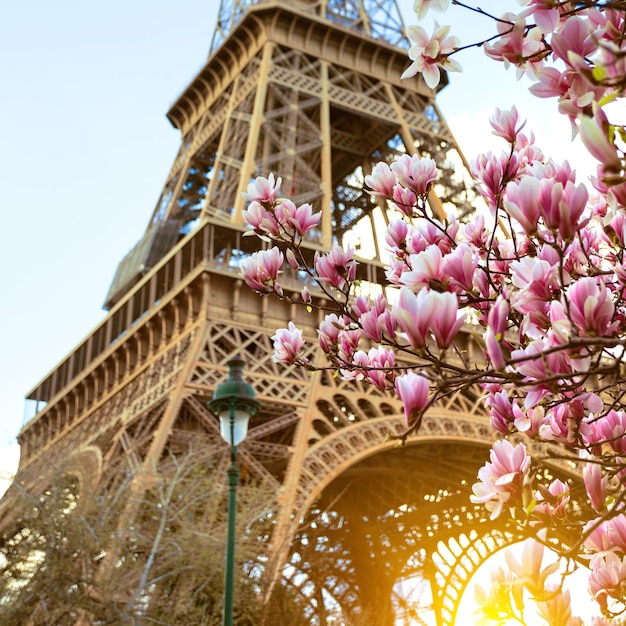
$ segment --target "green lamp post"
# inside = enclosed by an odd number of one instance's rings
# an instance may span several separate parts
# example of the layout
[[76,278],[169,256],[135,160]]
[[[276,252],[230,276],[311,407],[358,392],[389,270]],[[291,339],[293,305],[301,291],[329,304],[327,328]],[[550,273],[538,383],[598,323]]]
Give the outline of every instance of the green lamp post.
[[208,409],[219,417],[221,437],[230,445],[231,464],[227,472],[229,492],[228,503],[228,523],[224,587],[223,626],[233,626],[235,555],[235,538],[236,494],[240,473],[237,463],[237,446],[246,438],[249,420],[261,408],[251,385],[244,381],[242,373],[244,362],[240,357],[235,357],[228,361],[229,372],[228,379],[216,387],[212,400],[207,403]]

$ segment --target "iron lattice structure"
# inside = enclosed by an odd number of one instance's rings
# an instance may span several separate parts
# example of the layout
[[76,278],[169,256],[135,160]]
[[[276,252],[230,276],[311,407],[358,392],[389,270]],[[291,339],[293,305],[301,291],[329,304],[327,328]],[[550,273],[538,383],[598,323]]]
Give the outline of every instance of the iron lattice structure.
[[[323,18],[334,23],[365,34],[374,39],[380,40],[395,46],[405,47],[404,26],[401,14],[395,1],[391,0],[297,0],[289,4],[293,8]],[[218,19],[211,46],[211,54],[223,43],[241,20],[251,6],[271,2],[271,0],[222,0]]]
[[[471,210],[472,195],[463,179],[463,159],[429,89],[417,79],[399,82],[407,61],[398,35],[403,25],[394,0],[260,2],[223,0],[211,55],[206,64],[167,114],[183,140],[144,236],[120,264],[106,299],[107,317],[27,397],[38,409],[20,433],[21,459],[17,480],[33,487],[50,479],[50,468],[61,467],[77,476],[84,489],[93,489],[114,472],[151,472],[168,455],[184,454],[200,441],[209,445],[214,465],[225,469],[229,452],[205,403],[226,375],[228,359],[240,354],[247,361],[245,374],[263,404],[238,455],[247,474],[269,482],[276,490],[274,523],[267,554],[266,577],[298,590],[314,624],[339,607],[345,617],[379,615],[377,624],[396,623],[392,615],[409,617],[413,608],[403,595],[403,584],[418,572],[432,589],[432,609],[439,625],[453,624],[460,595],[483,558],[518,537],[514,529],[493,525],[467,496],[493,436],[474,393],[455,394],[429,412],[419,433],[399,449],[389,435],[403,432],[402,408],[394,395],[356,383],[347,384],[325,372],[314,374],[273,363],[272,333],[293,319],[309,339],[309,358],[316,363],[321,358],[314,346],[319,314],[252,294],[239,277],[238,264],[260,244],[255,238],[244,237],[242,193],[255,175],[281,175],[284,194],[323,211],[322,223],[306,246],[311,255],[335,242],[360,245],[362,289],[377,290],[385,283],[381,231],[390,218],[388,207],[375,205],[363,191],[363,179],[376,162],[414,151],[435,159],[443,172],[430,201],[434,212],[461,215]],[[300,291],[304,277],[287,273],[280,282],[285,290]],[[11,490],[0,508],[2,525],[11,522]],[[470,361],[483,358],[468,333],[465,347]],[[322,296],[312,283],[312,297]]]

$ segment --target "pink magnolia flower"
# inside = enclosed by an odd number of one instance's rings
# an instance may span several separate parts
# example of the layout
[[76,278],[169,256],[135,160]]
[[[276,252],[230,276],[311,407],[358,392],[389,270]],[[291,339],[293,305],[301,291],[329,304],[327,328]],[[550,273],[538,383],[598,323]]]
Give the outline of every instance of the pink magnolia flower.
[[[570,240],[582,224],[580,219],[586,206],[588,198],[588,191],[583,184],[577,186],[569,180],[563,184],[551,178],[538,179],[533,176],[524,176],[518,181],[511,182],[507,187],[504,207],[512,218],[519,222],[526,234],[531,235],[537,232],[540,216],[548,227],[558,232],[564,240]],[[534,168],[534,174],[542,173],[539,169]]]
[[479,193],[487,200],[492,210],[498,205],[501,195],[508,182],[516,178],[520,165],[519,160],[516,154],[501,153],[498,157],[489,151],[486,155],[481,155],[471,163],[471,173],[479,180],[481,184],[478,188]]
[[570,591],[566,589],[562,590],[547,588],[542,596],[547,597],[546,601],[537,602],[538,613],[545,621],[545,623],[551,626],[584,626],[583,622],[580,618],[572,616]]
[[382,294],[378,294],[373,298],[372,302],[372,306],[375,310],[381,314],[388,310],[388,302],[386,297]]
[[622,288],[626,287],[626,264],[617,264],[614,268],[616,278]]
[[514,414],[513,410],[514,406],[509,398],[506,390],[496,388],[489,390],[484,404],[489,411],[491,426],[500,433],[507,435],[513,431],[512,426],[514,418]]
[[397,179],[395,174],[386,162],[378,162],[370,175],[365,176],[365,183],[372,191],[372,195],[385,199],[391,199],[394,193],[394,189],[397,183]]
[[[558,265],[554,264],[547,260],[529,257],[525,257],[519,261],[515,261],[510,264],[513,285],[519,290],[526,291],[541,300],[547,302],[551,301],[555,292],[558,292],[561,286],[559,279],[559,270]],[[514,299],[517,302],[519,298]],[[521,312],[527,312],[525,309]]]
[[363,313],[359,317],[359,323],[365,335],[369,338],[375,341],[380,342],[385,334],[389,337],[393,337],[395,334],[394,330],[396,325],[394,313],[386,309],[380,312],[376,309],[372,309]]
[[440,80],[440,67],[449,71],[460,71],[461,67],[457,62],[450,59],[449,55],[460,46],[460,42],[456,36],[448,36],[450,26],[441,27],[436,21],[433,35],[429,36],[424,29],[418,26],[410,26],[407,30],[407,35],[414,44],[409,50],[409,58],[414,62],[401,74],[401,79],[408,78],[421,73],[427,86],[433,89],[437,86]]
[[524,176],[518,181],[512,181],[507,185],[505,199],[503,203],[505,209],[508,214],[521,225],[522,228],[527,235],[532,235],[538,231],[540,213],[537,199],[539,195],[541,185],[541,181],[534,177],[530,176]]
[[533,340],[526,347],[511,351],[511,360],[515,363],[514,368],[524,376],[524,381],[528,383],[537,383],[525,387],[526,394],[525,403],[525,408],[531,408],[535,406],[543,399],[552,393],[555,389],[545,380],[559,374],[570,374],[576,371],[573,364],[580,365],[563,350],[552,350],[555,345],[548,340]]
[[501,293],[496,299],[496,300],[489,312],[487,320],[488,327],[492,329],[497,340],[501,340],[506,330],[510,308],[506,299],[505,299]]
[[275,180],[273,173],[270,173],[268,178],[258,177],[248,185],[247,191],[242,194],[244,198],[247,202],[257,201],[266,207],[275,203],[276,197],[280,192],[280,187],[282,180],[280,177]]
[[545,260],[525,256],[521,261],[515,261],[510,264],[510,270],[513,285],[517,288],[518,292],[512,292],[510,299],[511,307],[525,316],[523,323],[523,331],[531,337],[542,336],[549,325],[549,317],[550,303],[561,288],[560,281],[559,267]]
[[430,245],[423,251],[410,257],[411,270],[403,273],[400,279],[401,284],[405,285],[416,291],[429,286],[433,283],[441,283],[443,277],[441,264],[442,265],[443,256],[439,247],[435,245]]
[[[577,238],[570,242],[564,266],[569,275],[584,275],[587,270],[587,264],[589,259],[602,257],[606,254],[601,250],[606,248],[610,244],[607,236],[600,229],[593,226],[591,228],[587,227],[593,217],[589,216],[585,221],[584,227],[579,230]],[[595,219],[593,221],[597,224],[599,220]]]
[[592,562],[592,572],[589,577],[589,588],[590,592],[602,608],[606,608],[609,597],[618,600],[622,600],[626,593],[626,556],[621,558],[612,552],[608,552],[600,556]]
[[518,125],[519,117],[517,109],[514,105],[509,111],[503,111],[498,108],[496,108],[494,113],[490,119],[490,123],[493,129],[493,134],[501,137],[510,143],[515,144],[518,135],[526,123],[525,121]]
[[389,247],[390,251],[394,253],[396,256],[401,257],[407,252],[407,240],[409,233],[409,226],[403,219],[391,219],[385,233],[385,240]]
[[[587,81],[582,75],[583,68],[569,72],[570,82],[568,92],[560,100],[558,109],[560,113],[568,115],[574,128],[575,121],[581,112],[588,113],[594,101],[602,96],[602,89],[593,89]],[[584,67],[585,71],[589,69],[584,60],[580,59],[579,65]]]
[[527,4],[529,5],[529,9],[523,12],[521,16],[528,17],[534,20],[538,28],[545,34],[552,32],[556,27],[559,21],[559,11],[552,0],[530,0]]
[[390,337],[390,338],[395,337],[397,330],[397,322],[394,311],[389,309],[387,309],[379,314],[377,324],[381,327],[383,336]]
[[529,167],[536,163],[543,163],[546,159],[543,153],[536,145],[532,134],[528,137],[522,133],[520,133],[517,138],[514,148],[519,162],[519,174],[529,173]]
[[242,215],[247,224],[252,227],[257,234],[262,236],[268,234],[276,238],[280,233],[280,227],[273,213],[264,208],[262,204],[257,201],[253,201],[248,206],[247,210],[243,211]]
[[597,87],[588,81],[585,75],[592,71],[592,67],[585,58],[579,56],[573,52],[567,55],[570,67],[565,71],[563,77],[568,90],[560,97],[558,106],[559,112],[569,117],[572,124],[573,133],[575,128],[575,121],[580,113],[589,114],[593,106],[593,102],[597,101],[602,98],[604,91],[604,87]]
[[412,155],[404,154],[395,160],[391,165],[391,169],[396,176],[400,184],[412,190],[417,196],[423,197],[427,195],[433,183],[439,174],[434,160],[427,158],[422,158],[417,155]]
[[551,37],[550,44],[555,57],[562,60],[565,64],[571,67],[572,55],[582,58],[591,56],[598,48],[596,35],[590,22],[579,17],[571,16],[564,23],[562,28]]
[[[608,18],[604,23],[598,25],[598,30],[595,34],[603,33],[603,37],[600,43],[599,54],[593,58],[596,66],[602,68],[606,75],[615,78],[621,79],[626,73],[626,66],[623,56],[623,46],[620,28],[620,23],[623,18],[619,11],[607,11],[603,17]],[[602,15],[602,13],[598,11],[594,13]]]
[[473,290],[473,279],[478,266],[479,258],[473,249],[467,243],[461,243],[451,252],[443,257],[441,265],[441,269],[442,277],[446,283],[449,279],[450,284],[468,292]]
[[622,210],[617,210],[614,214],[610,216],[610,220],[608,225],[608,229],[605,225],[605,229],[609,231],[612,239],[615,238],[620,245],[626,246],[626,212]]
[[547,226],[552,229],[556,230],[565,241],[571,240],[579,228],[585,224],[580,220],[586,206],[588,198],[588,191],[584,184],[576,185],[568,180],[565,185],[544,178],[540,185],[540,192],[538,200],[540,212]]
[[400,291],[398,301],[394,309],[395,316],[398,324],[406,334],[409,342],[415,348],[423,348],[426,344],[428,334],[432,320],[435,314],[435,301],[428,297],[430,290],[420,290],[416,296],[410,289],[403,287]]
[[571,285],[566,294],[569,305],[570,319],[583,336],[609,336],[613,334],[618,324],[614,319],[615,308],[610,293],[604,284],[591,277],[583,277]]
[[522,409],[516,402],[512,408],[514,417],[513,424],[517,430],[532,439],[536,438],[540,434],[541,430],[545,425],[546,417],[544,408],[541,406],[525,407]]
[[485,228],[485,220],[483,215],[477,213],[470,218],[472,220],[462,225],[460,229],[460,236],[466,240],[467,240],[470,245],[479,250],[485,249],[490,238],[490,234],[487,228]]
[[602,84],[596,84],[591,77],[594,66],[588,55],[598,57],[592,53],[597,50],[602,30],[594,31],[590,20],[584,20],[569,15],[562,29],[554,34],[550,42],[554,56],[565,64],[565,70],[561,72],[555,68],[540,68],[536,73],[539,83],[531,87],[531,92],[539,97],[550,97],[555,96],[559,98],[559,111],[567,115],[572,122],[574,131],[577,116],[582,112],[590,114],[593,103],[601,100],[606,90]]
[[[532,29],[527,34],[524,18],[520,19],[512,13],[507,13],[496,23],[500,37],[492,43],[485,43],[484,48],[485,52],[489,57],[503,62],[506,68],[512,63],[517,69],[518,78],[526,71],[534,72],[534,67],[542,63],[541,58],[535,55],[543,48],[540,40],[541,34],[537,29]],[[515,23],[512,29],[510,23]]]
[[544,553],[544,548],[543,544],[533,539],[529,539],[523,543],[521,558],[521,562],[518,562],[511,550],[505,550],[505,559],[508,567],[517,578],[517,582],[525,587],[531,594],[535,600],[541,600],[548,595],[550,595],[546,588],[546,583],[548,576],[559,570],[559,565],[558,561],[553,562],[542,569],[542,565]]
[[[593,181],[596,188],[601,189],[601,184],[606,187],[606,196],[608,201],[612,203],[616,203],[623,207],[626,206],[626,182],[613,181],[605,181],[603,166],[599,165],[598,168],[598,173],[601,179],[599,182],[597,178]],[[613,184],[609,187],[606,186],[606,182],[610,182]]]
[[351,246],[345,250],[335,243],[328,254],[322,255],[316,252],[314,260],[315,272],[316,270],[318,282],[326,283],[335,288],[341,288],[345,285],[346,281],[353,281],[356,276],[357,263],[353,258],[354,254],[354,250]]
[[556,344],[563,344],[568,342],[572,335],[572,325],[568,317],[563,303],[555,300],[550,303],[548,316],[550,324],[550,330]]
[[626,516],[623,512],[607,522],[607,529],[613,549],[626,554]]
[[298,269],[300,265],[300,264],[292,248],[287,248],[286,253],[286,259],[289,265],[292,269]]
[[583,471],[583,480],[587,494],[593,507],[596,511],[601,512],[605,510],[606,494],[608,479],[602,472],[601,466],[597,463],[590,462],[585,464]]
[[400,185],[401,184],[396,184],[393,191],[392,199],[393,203],[404,216],[412,217],[418,204],[418,199],[415,192]]
[[606,116],[601,109],[597,109],[594,113],[594,117],[584,115],[580,115],[578,119],[579,123],[578,128],[580,137],[584,145],[594,158],[600,161],[603,175],[606,173],[619,173],[621,169],[621,161],[618,155],[615,145],[609,140],[608,136],[610,129]]
[[588,417],[585,411],[584,403],[579,399],[571,398],[568,402],[552,407],[547,411],[545,423],[541,426],[540,433],[541,437],[549,441],[557,441],[565,445],[576,445],[580,440],[581,435],[585,437],[591,431],[587,421]]
[[445,349],[449,347],[465,322],[465,315],[458,316],[458,300],[455,294],[449,292],[441,293],[432,291],[427,294],[428,298],[434,301],[434,310],[435,314],[431,324],[431,330],[438,348]]
[[502,512],[505,505],[513,507],[522,503],[523,488],[529,477],[530,467],[530,459],[523,444],[512,445],[507,439],[494,442],[490,454],[491,462],[487,462],[478,472],[479,481],[472,486],[473,493],[470,497],[472,502],[485,504],[486,508],[490,511],[490,519],[496,519]]
[[614,451],[621,455],[626,455],[626,412],[622,411],[610,410],[602,417],[596,420],[591,426],[592,434],[591,441],[596,444],[600,444],[604,443]]
[[506,363],[505,356],[502,348],[501,339],[495,333],[492,327],[488,326],[483,336],[485,347],[486,356],[493,369],[499,371],[504,370]]
[[414,10],[420,22],[431,8],[440,12],[445,12],[448,8],[451,0],[414,0]]
[[[614,547],[613,543],[608,531],[608,521],[604,521],[600,518],[596,518],[586,523],[583,529],[583,535],[587,535],[584,543],[584,547],[593,553],[601,553],[605,552],[612,551]],[[597,554],[593,554],[593,559],[597,558]]]
[[352,310],[355,315],[359,316],[366,313],[372,309],[372,302],[368,297],[361,295],[355,296],[352,306]]
[[319,224],[321,217],[321,212],[313,213],[313,208],[311,204],[306,203],[298,207],[290,200],[284,200],[277,205],[275,209],[275,214],[278,221],[287,235],[293,237],[296,235],[301,238],[310,230]]
[[513,574],[506,568],[499,565],[490,570],[490,584],[487,591],[479,584],[474,584],[474,598],[481,615],[489,619],[489,621],[501,621],[502,618],[516,613],[513,604],[519,606],[522,599],[522,589],[514,584],[515,580]]
[[575,184],[576,176],[576,171],[572,169],[567,159],[561,164],[557,164],[551,158],[544,162],[542,158],[533,160],[527,163],[525,169],[526,174],[540,180],[545,179],[549,179],[553,181],[558,182],[564,185],[569,181]]
[[393,380],[393,374],[391,370],[395,367],[395,352],[382,346],[375,348],[371,348],[368,354],[371,369],[366,372],[367,378],[377,387],[381,389],[386,389],[388,380]]
[[352,354],[351,363],[345,363],[344,367],[339,369],[343,380],[363,380],[367,375],[367,368],[369,368],[371,364],[369,357],[363,350],[357,350]]
[[622,37],[622,33],[624,16],[622,12],[611,10],[604,12],[600,11],[596,8],[595,10],[586,11],[585,15],[590,23],[596,31],[596,36],[602,36],[603,41],[614,41],[618,40]]
[[240,263],[240,271],[247,285],[252,289],[258,292],[269,292],[273,291],[284,260],[283,254],[276,246],[269,250],[264,250],[254,253]]
[[420,417],[422,411],[427,406],[428,400],[429,384],[428,379],[411,371],[395,378],[395,387],[399,397],[404,406],[405,418],[408,427],[412,426]]
[[456,295],[448,292],[441,293],[425,289],[419,291],[417,295],[407,288],[402,288],[394,311],[397,322],[406,334],[410,344],[415,348],[424,348],[429,332],[431,332],[438,347],[444,349],[449,347],[465,321],[465,316],[458,317],[458,304]]
[[385,271],[386,278],[390,284],[401,286],[401,279],[404,273],[409,270],[406,260],[403,258],[393,257],[389,259],[389,264]]
[[411,238],[412,247],[418,252],[425,250],[429,245],[435,245],[441,250],[442,254],[448,254],[454,247],[455,239],[459,229],[458,223],[452,218],[445,224],[432,220],[418,220]]
[[272,337],[274,349],[273,361],[278,363],[293,364],[297,362],[299,355],[304,343],[302,336],[302,331],[296,327],[294,323],[290,321],[287,328],[279,329],[276,334]]
[[340,319],[334,312],[326,315],[323,321],[319,324],[318,331],[318,338],[319,344],[323,351],[328,354],[338,351],[339,335],[349,324],[349,319],[343,315]]
[[358,349],[363,333],[360,328],[349,328],[339,332],[338,341],[338,353],[337,353],[339,360],[345,363],[350,363],[353,361],[354,355]]
[[567,514],[567,508],[570,498],[570,486],[558,479],[554,479],[547,488],[540,485],[535,497],[537,504],[533,509],[532,514],[541,517],[563,519]]
[[534,95],[540,98],[563,97],[568,93],[569,87],[569,83],[565,74],[553,67],[543,67],[537,69],[535,75],[538,81],[528,89]]

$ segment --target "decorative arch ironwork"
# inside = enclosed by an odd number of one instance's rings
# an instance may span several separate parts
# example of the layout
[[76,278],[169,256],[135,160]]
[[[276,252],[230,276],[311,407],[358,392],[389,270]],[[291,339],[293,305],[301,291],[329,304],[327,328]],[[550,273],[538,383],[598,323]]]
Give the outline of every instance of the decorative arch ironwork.
[[[470,503],[471,487],[489,449],[490,437],[481,437],[483,430],[478,418],[429,416],[424,432],[400,447],[392,441],[370,445],[359,454],[351,455],[348,462],[337,465],[323,478],[319,476],[315,488],[304,501],[306,509],[293,536],[290,555],[283,570],[283,584],[296,589],[309,614],[320,618],[333,613],[355,624],[395,625],[403,616],[408,619],[415,609],[398,597],[398,585],[405,583],[430,588],[428,611],[433,612],[439,626],[454,624],[460,600],[472,577],[483,562],[502,549],[528,536],[507,517],[493,521],[484,507]],[[326,455],[315,450],[314,458],[330,460],[333,454],[345,450],[344,437],[337,434]],[[351,428],[362,440],[369,431],[365,424],[357,423]],[[398,419],[378,418],[375,422],[393,429]],[[474,436],[466,436],[469,428]]]

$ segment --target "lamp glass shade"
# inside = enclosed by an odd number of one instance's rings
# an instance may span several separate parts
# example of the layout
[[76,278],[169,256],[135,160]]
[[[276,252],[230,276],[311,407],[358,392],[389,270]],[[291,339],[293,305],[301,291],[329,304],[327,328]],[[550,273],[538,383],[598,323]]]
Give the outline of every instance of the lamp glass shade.
[[[219,416],[220,424],[220,434],[225,441],[232,446],[237,446],[246,438],[250,416],[250,413],[241,409],[231,409],[230,408],[220,412]],[[232,416],[233,424],[231,433],[231,410],[232,410]]]

